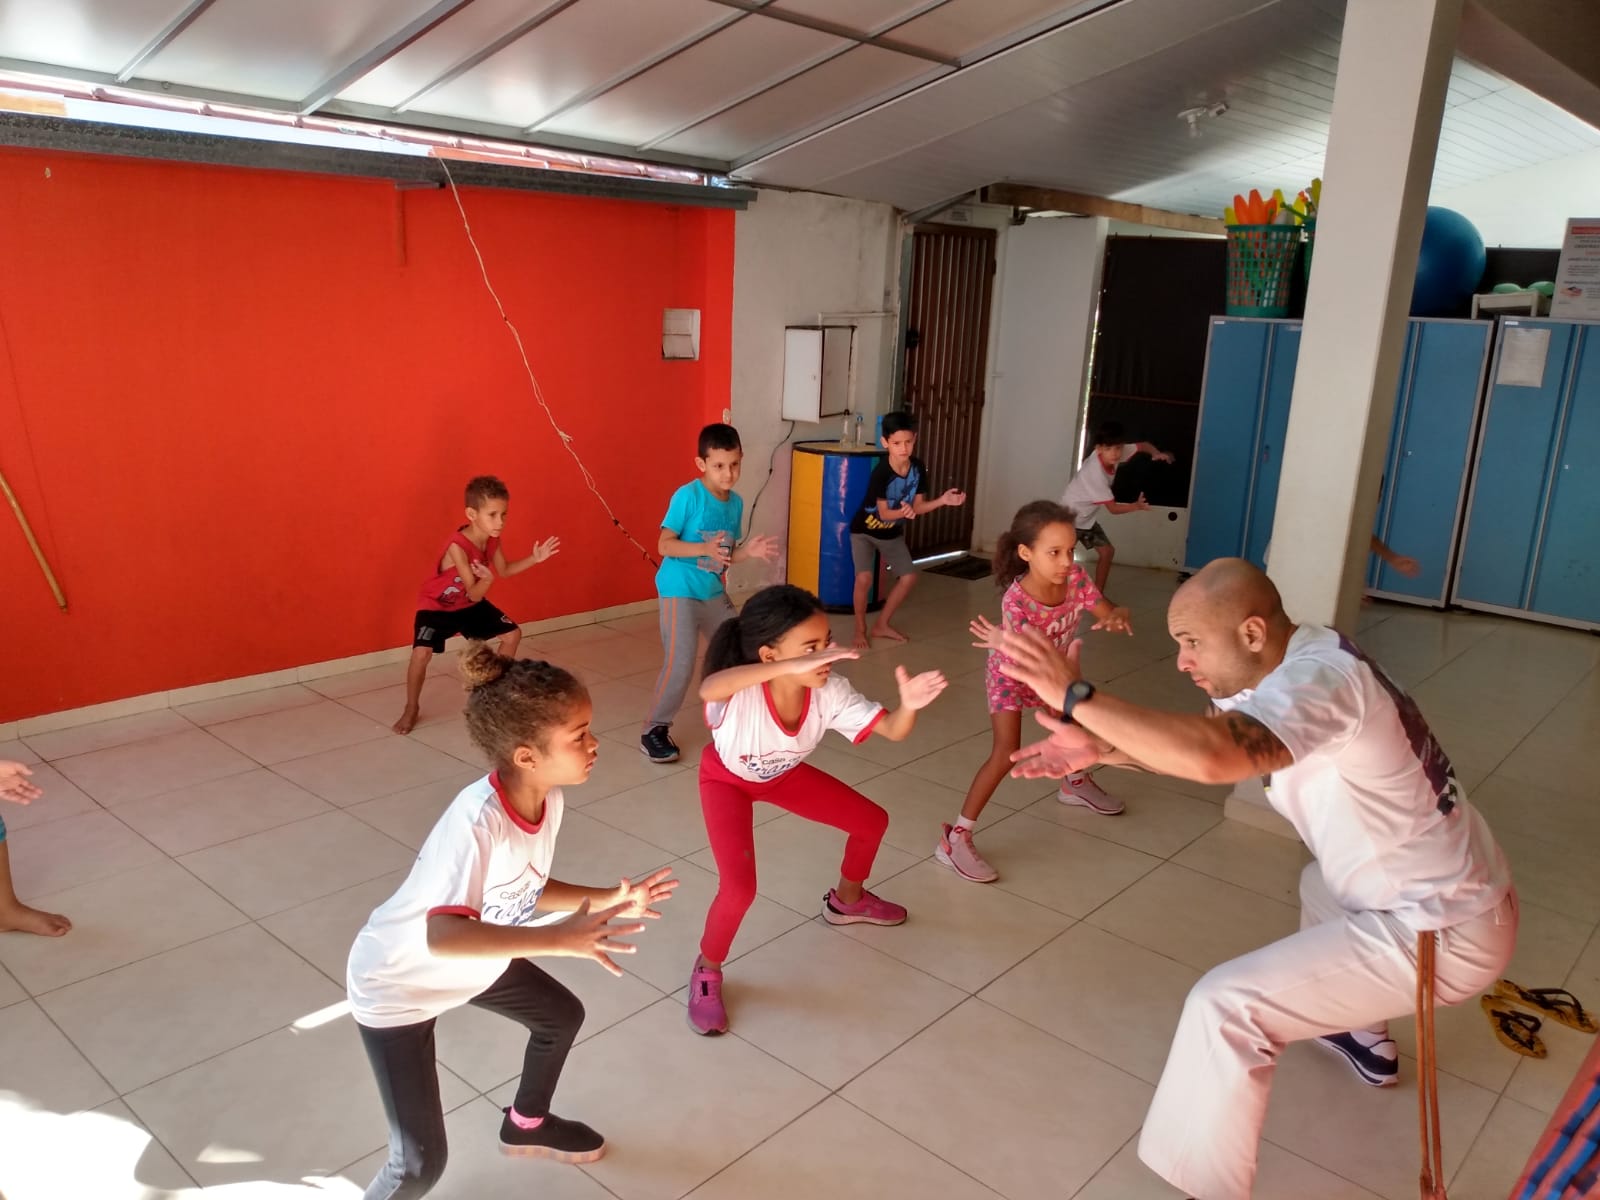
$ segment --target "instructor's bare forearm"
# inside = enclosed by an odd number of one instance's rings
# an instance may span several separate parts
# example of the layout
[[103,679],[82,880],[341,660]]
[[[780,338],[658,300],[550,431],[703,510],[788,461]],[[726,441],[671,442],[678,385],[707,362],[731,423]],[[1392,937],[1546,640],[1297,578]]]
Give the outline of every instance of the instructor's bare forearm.
[[1223,713],[1220,719],[1166,712],[1145,708],[1101,693],[1074,708],[1072,718],[1092,734],[1116,747],[1120,754],[1154,772],[1210,784],[1232,783],[1287,766],[1293,761],[1277,738],[1256,720],[1239,713]]

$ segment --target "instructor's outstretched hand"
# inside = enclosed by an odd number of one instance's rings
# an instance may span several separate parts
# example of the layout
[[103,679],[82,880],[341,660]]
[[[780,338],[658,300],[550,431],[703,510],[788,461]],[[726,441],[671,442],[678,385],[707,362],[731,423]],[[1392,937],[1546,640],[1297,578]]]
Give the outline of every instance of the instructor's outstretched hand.
[[1102,748],[1098,740],[1081,727],[1037,711],[1036,719],[1052,735],[1046,739],[1023,747],[1010,756],[1015,765],[1010,775],[1019,778],[1059,778],[1088,769],[1100,761]]
[[1081,639],[1074,639],[1063,654],[1041,633],[1030,626],[1019,630],[1004,630],[990,636],[988,644],[1003,653],[1010,661],[999,664],[1002,673],[1030,687],[1046,703],[1058,708],[1069,686],[1082,677],[1079,661],[1082,645]]

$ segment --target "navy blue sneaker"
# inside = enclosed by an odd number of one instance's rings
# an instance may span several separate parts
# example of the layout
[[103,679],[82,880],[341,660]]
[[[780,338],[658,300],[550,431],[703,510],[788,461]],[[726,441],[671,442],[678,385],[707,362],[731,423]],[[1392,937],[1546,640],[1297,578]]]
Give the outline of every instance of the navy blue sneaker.
[[680,756],[679,748],[669,735],[669,726],[655,725],[645,732],[640,739],[642,752],[652,763],[669,763],[677,761]]
[[1398,1081],[1398,1051],[1394,1040],[1386,1038],[1369,1047],[1364,1045],[1352,1033],[1340,1033],[1317,1038],[1318,1044],[1344,1058],[1363,1082],[1375,1087],[1393,1087]]

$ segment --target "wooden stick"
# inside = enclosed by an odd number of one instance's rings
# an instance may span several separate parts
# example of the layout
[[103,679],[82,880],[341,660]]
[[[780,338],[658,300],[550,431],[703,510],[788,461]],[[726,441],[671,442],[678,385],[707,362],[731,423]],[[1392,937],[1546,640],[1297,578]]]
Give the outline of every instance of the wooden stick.
[[13,491],[5,477],[3,471],[0,471],[0,486],[15,515],[52,592],[62,612],[67,611],[67,600],[49,564]]

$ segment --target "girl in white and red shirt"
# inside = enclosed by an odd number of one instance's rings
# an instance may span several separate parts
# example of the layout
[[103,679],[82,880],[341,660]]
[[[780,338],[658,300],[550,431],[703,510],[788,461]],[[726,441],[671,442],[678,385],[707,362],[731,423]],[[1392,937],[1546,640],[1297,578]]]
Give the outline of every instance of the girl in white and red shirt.
[[609,888],[580,887],[551,878],[550,869],[563,813],[562,787],[585,782],[597,756],[589,694],[570,673],[547,663],[505,658],[480,641],[461,654],[460,673],[471,689],[465,712],[468,733],[497,769],[459,793],[428,836],[407,879],[390,900],[375,910],[353,944],[347,971],[348,993],[390,1124],[390,1158],[365,1193],[365,1200],[413,1200],[428,1193],[444,1169],[447,1142],[435,1060],[434,1026],[439,1015],[467,1003],[498,1013],[525,1026],[530,1032],[520,1084],[499,1131],[502,1151],[578,1163],[601,1158],[605,1140],[589,1126],[550,1114],[550,1099],[585,1012],[578,998],[530,960],[538,956],[585,957],[620,976],[612,955],[636,949],[614,938],[637,933],[677,885],[667,869]]
[[699,1034],[721,1034],[729,1027],[721,995],[722,967],[743,917],[757,895],[752,805],[759,800],[847,832],[840,882],[823,897],[822,916],[831,924],[901,925],[907,910],[870,893],[864,887],[888,824],[888,813],[855,790],[804,762],[831,728],[857,744],[875,734],[898,742],[910,734],[917,713],[947,686],[939,671],[911,677],[902,666],[896,669],[901,706],[892,713],[857,693],[847,680],[831,673],[831,663],[859,657],[856,651],[833,646],[828,620],[817,597],[793,585],[774,585],[753,595],[740,614],[721,625],[707,649],[701,692],[713,740],[702,752],[699,777],[703,812],[719,874],[719,888],[708,913],[700,952],[691,974],[688,1016],[691,1028]]

